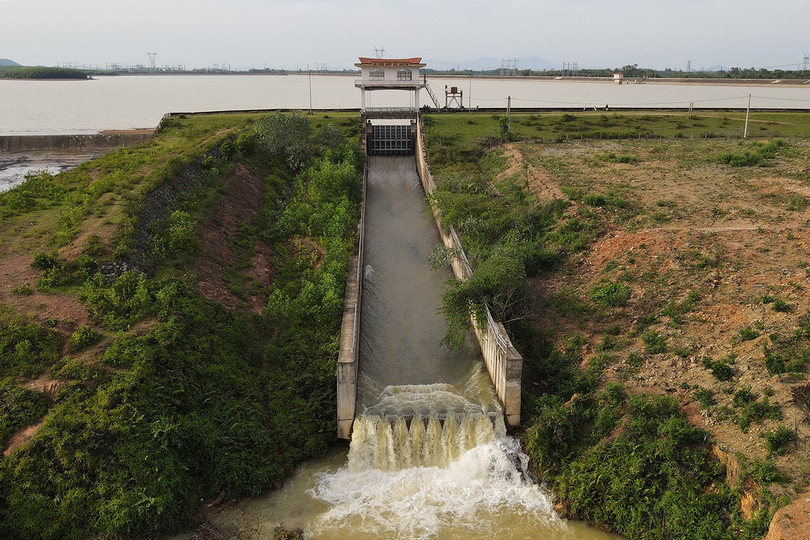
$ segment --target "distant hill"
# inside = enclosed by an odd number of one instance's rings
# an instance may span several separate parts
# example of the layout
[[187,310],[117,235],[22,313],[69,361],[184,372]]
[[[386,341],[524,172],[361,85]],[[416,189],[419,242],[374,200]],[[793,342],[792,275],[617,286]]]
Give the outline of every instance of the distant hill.
[[[505,59],[490,57],[485,57],[476,59],[461,61],[448,61],[432,59],[425,60],[427,68],[437,70],[447,70],[451,69],[462,70],[472,70],[476,71],[485,70],[492,70],[501,68],[504,64]],[[510,58],[508,61],[516,60],[516,66],[518,70],[530,69],[533,70],[559,69],[562,64],[549,61],[535,56],[529,57]]]
[[20,64],[8,59],[0,58],[0,66],[20,66]]

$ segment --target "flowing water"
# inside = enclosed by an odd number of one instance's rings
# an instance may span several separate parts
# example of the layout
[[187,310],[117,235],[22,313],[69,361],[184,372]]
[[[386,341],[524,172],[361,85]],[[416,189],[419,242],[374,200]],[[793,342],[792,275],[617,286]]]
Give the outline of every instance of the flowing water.
[[304,464],[282,489],[226,510],[211,519],[232,538],[269,538],[277,525],[303,529],[308,537],[319,539],[402,539],[431,538],[449,540],[476,538],[602,540],[614,537],[580,524],[562,520],[554,513],[552,494],[533,481],[518,441],[506,434],[503,415],[471,335],[461,349],[451,351],[442,344],[445,324],[438,310],[444,280],[451,276],[449,268],[442,272],[431,270],[427,255],[440,241],[415,170],[413,157],[371,157],[367,199],[365,269],[357,417],[349,450],[336,450],[327,457]]

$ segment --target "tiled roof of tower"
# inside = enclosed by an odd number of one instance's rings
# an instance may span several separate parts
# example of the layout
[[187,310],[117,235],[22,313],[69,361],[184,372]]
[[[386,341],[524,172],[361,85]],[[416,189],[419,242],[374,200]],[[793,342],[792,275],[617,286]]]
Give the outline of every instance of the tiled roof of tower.
[[359,57],[360,62],[354,65],[358,67],[367,66],[394,66],[398,65],[409,66],[425,66],[421,62],[421,57],[406,58],[402,59],[386,58],[377,58]]

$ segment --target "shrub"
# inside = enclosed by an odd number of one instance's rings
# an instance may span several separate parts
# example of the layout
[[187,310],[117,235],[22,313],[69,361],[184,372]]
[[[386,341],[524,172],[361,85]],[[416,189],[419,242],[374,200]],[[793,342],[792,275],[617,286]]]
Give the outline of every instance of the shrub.
[[21,317],[9,316],[0,314],[0,376],[13,376],[34,377],[40,374],[45,367],[59,360],[63,339],[59,333],[51,329],[46,328],[31,320]]
[[742,341],[747,341],[752,340],[756,338],[760,335],[760,332],[750,327],[746,327],[739,330],[739,336]]
[[724,361],[720,360],[711,363],[710,368],[711,372],[718,380],[725,381],[729,381],[733,378],[734,374],[733,368]]
[[703,409],[707,409],[712,406],[716,404],[716,400],[714,396],[714,392],[708,389],[700,387],[693,392],[693,396],[697,399]]
[[789,445],[797,439],[796,433],[782,424],[774,430],[763,433],[766,448],[771,455],[782,455],[787,453]]
[[77,352],[86,348],[98,342],[103,336],[91,328],[86,326],[81,326],[69,337],[68,348],[70,352]]
[[766,350],[764,357],[765,359],[765,366],[769,373],[774,374],[779,374],[787,372],[786,364],[782,356],[775,352]]
[[655,354],[664,353],[667,348],[667,342],[666,338],[656,331],[652,330],[648,330],[642,334],[642,340],[645,345],[645,351],[649,354]]

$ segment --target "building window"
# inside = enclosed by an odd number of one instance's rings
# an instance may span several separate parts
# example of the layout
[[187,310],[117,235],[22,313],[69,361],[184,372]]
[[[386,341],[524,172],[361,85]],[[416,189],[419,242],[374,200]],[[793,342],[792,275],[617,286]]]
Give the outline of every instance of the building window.
[[383,69],[377,68],[375,69],[371,69],[369,72],[369,79],[374,80],[380,80],[384,79],[385,75],[385,73]]
[[397,79],[401,81],[408,81],[412,80],[412,71],[409,69],[400,69],[397,73]]

